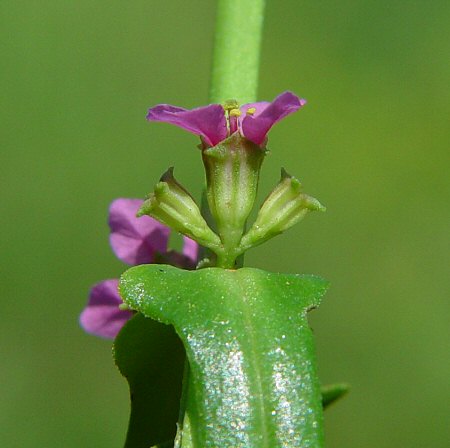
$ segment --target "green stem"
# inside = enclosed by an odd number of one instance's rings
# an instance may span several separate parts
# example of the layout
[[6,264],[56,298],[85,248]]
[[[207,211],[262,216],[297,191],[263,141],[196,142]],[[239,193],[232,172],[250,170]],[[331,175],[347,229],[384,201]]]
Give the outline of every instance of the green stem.
[[235,99],[241,104],[255,101],[257,92],[261,41],[263,24],[265,0],[218,0],[211,83],[209,99],[211,103],[222,103],[229,99]]
[[[235,99],[241,104],[256,101],[259,73],[259,65],[265,4],[265,0],[218,0],[211,80],[209,99],[210,103],[223,103],[229,99]],[[193,442],[190,425],[183,422],[186,403],[185,404],[187,390],[184,390],[181,406],[180,425],[178,435],[179,439],[176,445],[182,448],[190,448]],[[208,216],[210,212],[206,201],[202,199],[202,216]],[[183,382],[186,386],[189,381],[189,369],[185,368]],[[239,261],[241,267],[243,263],[242,256]]]
[[[216,18],[209,98],[209,103],[223,103],[230,99],[235,99],[241,104],[256,101],[259,75],[259,63],[262,37],[265,0],[218,0]],[[214,228],[211,215],[205,195],[202,196],[201,211],[210,226]],[[212,257],[211,251],[203,249],[202,256]],[[242,266],[243,258],[238,262]]]
[[[259,75],[259,65],[265,4],[265,0],[218,0],[217,6],[216,25],[214,41],[211,81],[209,99],[210,103],[223,103],[230,99],[236,99],[239,104],[243,104],[256,101]],[[238,261],[238,268],[243,266],[243,256]],[[202,213],[205,217],[205,208],[208,204],[202,203]]]

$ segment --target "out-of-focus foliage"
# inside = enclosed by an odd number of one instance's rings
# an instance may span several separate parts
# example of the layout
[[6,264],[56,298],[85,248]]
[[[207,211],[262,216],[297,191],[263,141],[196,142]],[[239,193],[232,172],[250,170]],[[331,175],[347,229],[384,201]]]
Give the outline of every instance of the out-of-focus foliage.
[[126,438],[125,448],[145,448],[169,441],[173,441],[177,432],[176,422],[178,421],[182,388],[182,380],[185,368],[185,352],[181,343],[172,326],[165,325],[137,314],[125,325],[114,342],[113,354],[116,364],[128,383],[130,390],[131,413]]
[[[270,99],[287,88],[308,99],[308,107],[281,123],[270,134],[271,155],[264,162],[260,192],[261,201],[278,179],[280,165],[301,180],[307,191],[327,206],[327,214],[311,215],[298,226],[247,255],[245,265],[283,272],[315,273],[331,280],[331,288],[318,312],[313,312],[311,320],[317,342],[321,381],[325,384],[344,380],[353,386],[350,394],[326,412],[327,445],[334,448],[447,447],[448,404],[441,397],[448,388],[449,246],[449,127],[449,3],[443,0],[311,2],[269,1],[263,47],[260,99]],[[106,277],[115,278],[126,268],[115,259],[108,246],[107,207],[115,197],[144,197],[167,167],[175,164],[180,181],[199,196],[203,174],[196,139],[177,129],[145,122],[146,107],[164,102],[192,107],[206,103],[215,2],[197,1],[55,1],[31,2],[4,0],[1,5],[0,28],[2,56],[1,161],[1,293],[0,352],[1,358],[0,445],[10,447],[121,447],[129,415],[127,384],[114,367],[109,342],[83,334],[76,323],[91,284]]]

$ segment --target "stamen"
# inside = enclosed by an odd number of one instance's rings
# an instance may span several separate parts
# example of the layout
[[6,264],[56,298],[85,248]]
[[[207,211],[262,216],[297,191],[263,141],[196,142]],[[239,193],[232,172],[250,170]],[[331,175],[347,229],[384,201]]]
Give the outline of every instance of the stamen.
[[234,109],[239,109],[239,105],[237,101],[233,99],[229,99],[231,100],[226,100],[224,104],[223,105],[224,110],[228,112]]
[[227,121],[228,135],[231,135],[237,131],[239,126],[238,121],[238,117],[242,116],[239,107],[239,105],[237,101],[233,99],[225,101],[223,105]]
[[256,108],[254,107],[250,107],[252,108],[248,108],[246,112],[247,115],[252,115],[250,116],[254,115],[255,111],[256,113]]

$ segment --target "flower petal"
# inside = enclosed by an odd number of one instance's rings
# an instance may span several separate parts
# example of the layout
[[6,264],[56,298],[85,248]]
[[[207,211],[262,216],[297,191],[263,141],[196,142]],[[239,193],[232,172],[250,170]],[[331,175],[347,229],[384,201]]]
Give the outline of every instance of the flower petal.
[[214,146],[227,137],[227,128],[224,110],[220,104],[214,104],[189,110],[165,104],[161,104],[149,109],[147,119],[151,121],[157,121],[169,123],[175,125],[203,138],[208,145]]
[[119,305],[123,303],[118,292],[118,279],[110,279],[97,284],[91,289],[87,306],[82,312],[80,316],[80,323],[83,329],[87,332],[94,335],[109,339],[113,339],[124,325],[128,319],[132,317],[133,312],[119,309]]
[[182,252],[184,256],[185,256],[195,264],[198,262],[199,249],[199,245],[193,240],[185,236],[183,236],[183,241],[184,243]]
[[256,103],[244,106],[240,109],[247,111],[249,107],[256,107],[255,115],[246,115],[242,121],[242,133],[247,139],[258,145],[262,145],[270,128],[277,122],[286,116],[296,111],[307,103],[305,100],[301,99],[291,92],[284,92],[277,97],[272,103]]
[[242,113],[242,120],[246,116],[248,109],[252,109],[251,108],[255,109],[255,112],[250,115],[257,116],[266,108],[272,103],[265,101],[262,102],[248,103],[240,107],[240,109]]
[[156,251],[162,253],[166,253],[170,229],[152,218],[147,216],[137,218],[136,214],[143,202],[141,199],[131,199],[119,198],[112,202],[109,212],[109,225],[111,230],[110,239],[110,243],[114,252],[119,259],[130,265],[136,265],[154,262],[154,256]]

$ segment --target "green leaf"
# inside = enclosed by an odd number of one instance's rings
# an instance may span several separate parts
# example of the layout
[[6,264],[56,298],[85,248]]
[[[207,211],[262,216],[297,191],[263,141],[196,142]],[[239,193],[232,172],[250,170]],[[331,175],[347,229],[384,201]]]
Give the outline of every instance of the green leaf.
[[152,447],[150,448],[173,448],[174,446],[174,440],[171,440],[164,443],[159,444]]
[[117,337],[114,344],[114,357],[119,370],[129,383],[131,402],[131,412],[125,448],[148,448],[153,445],[158,445],[169,440],[173,442],[176,432],[176,424],[178,419],[183,369],[185,358],[185,353],[180,340],[171,326],[165,325],[145,317],[138,313],[125,325]]
[[338,384],[328,385],[321,387],[322,403],[324,409],[325,409],[340,398],[349,392],[351,386],[343,382]]
[[173,325],[184,344],[190,365],[190,373],[186,396],[185,420],[180,435],[180,447],[269,448],[284,447],[317,448],[323,446],[321,393],[317,377],[312,334],[306,319],[306,311],[318,305],[327,288],[327,282],[315,276],[269,273],[256,269],[244,268],[237,270],[210,268],[194,271],[186,271],[163,265],[142,265],[130,269],[122,277],[120,287],[122,297],[129,306],[158,321]]

